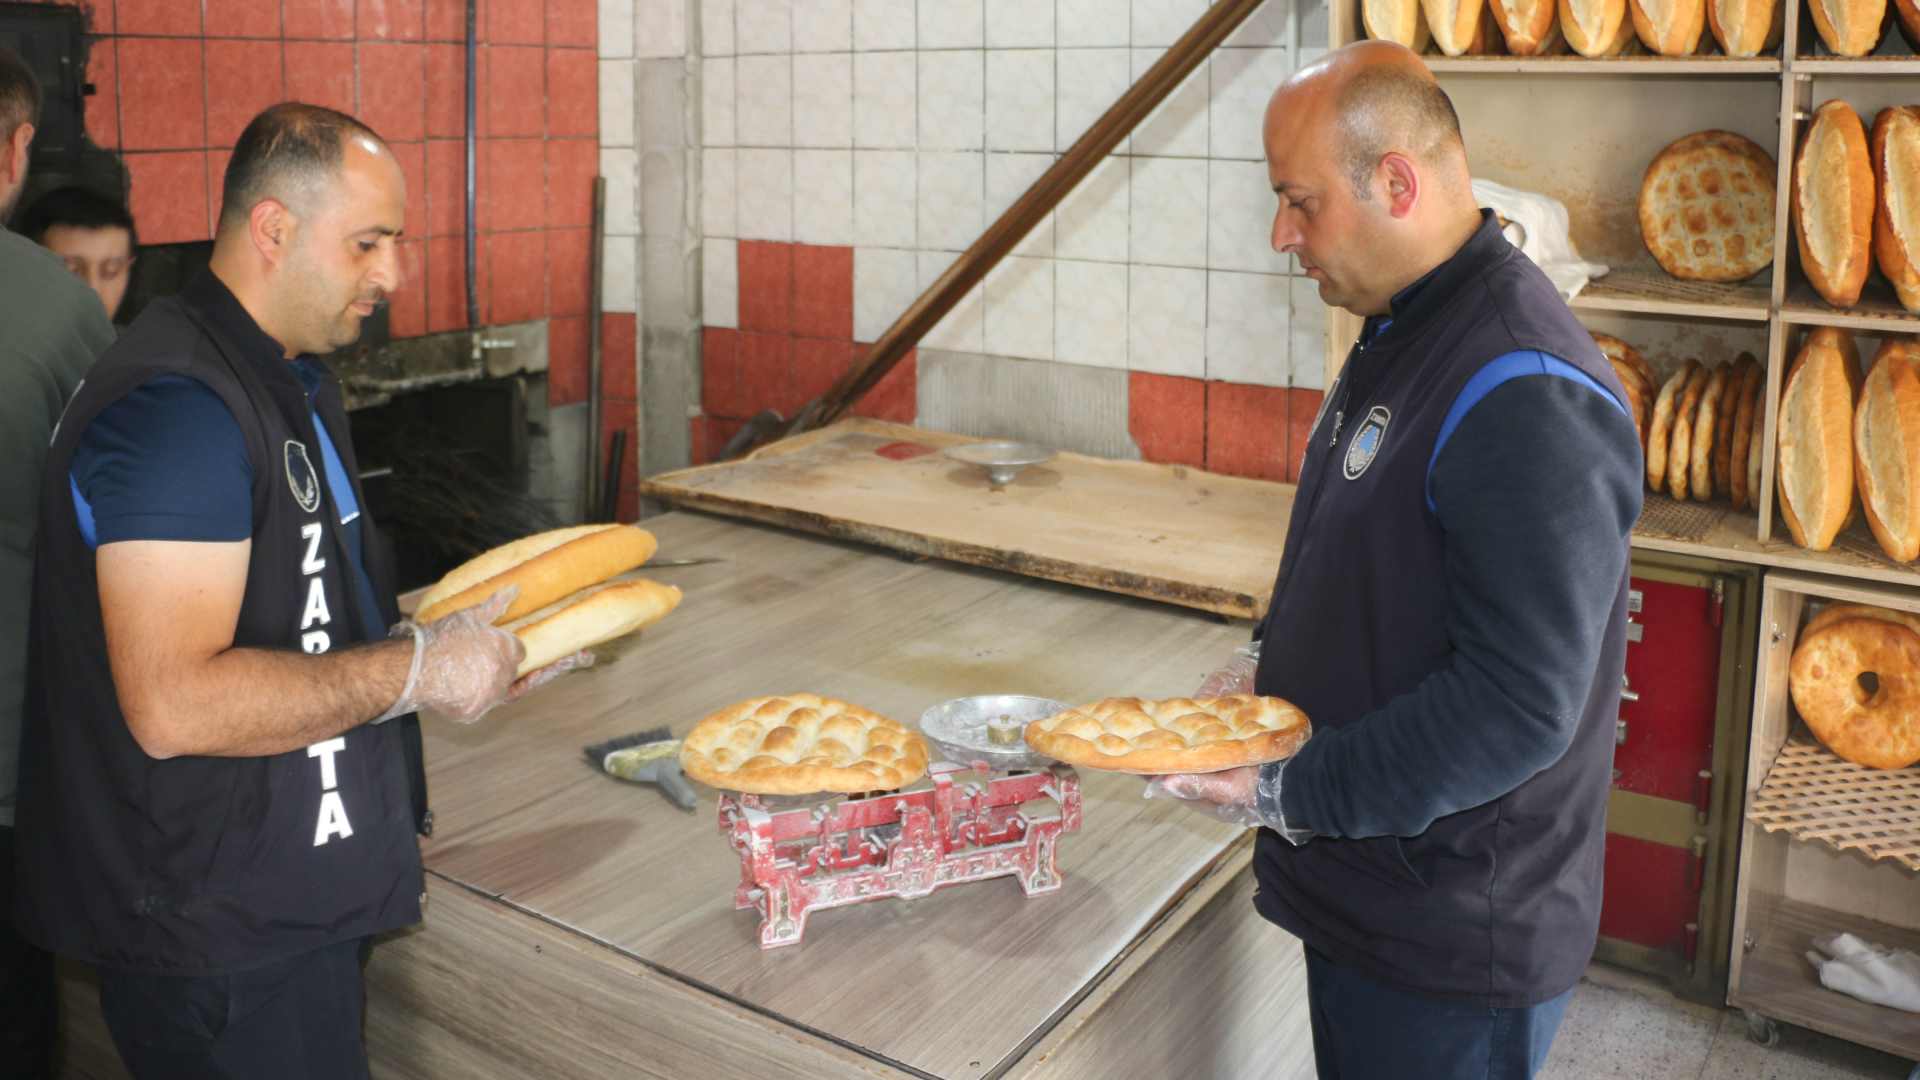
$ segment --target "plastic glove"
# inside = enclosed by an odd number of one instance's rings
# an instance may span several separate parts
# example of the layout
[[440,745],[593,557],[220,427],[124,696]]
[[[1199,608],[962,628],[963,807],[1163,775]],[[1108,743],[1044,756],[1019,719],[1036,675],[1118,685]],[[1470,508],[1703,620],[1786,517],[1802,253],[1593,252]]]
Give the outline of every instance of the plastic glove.
[[1227,664],[1206,676],[1192,695],[1196,698],[1208,698],[1236,694],[1248,694],[1253,692],[1254,681],[1260,654],[1260,643],[1256,641],[1237,649]]
[[546,684],[566,673],[591,667],[596,663],[596,656],[592,652],[583,650],[528,673],[514,682],[509,689],[506,700],[515,701],[530,691]]
[[1219,772],[1163,775],[1150,779],[1143,794],[1143,798],[1171,798],[1180,800],[1197,810],[1229,824],[1245,828],[1256,827],[1263,823],[1257,807],[1258,766],[1245,766]]
[[1872,1003],[1912,1012],[1920,1012],[1920,957],[1912,952],[1876,946],[1847,932],[1814,939],[1816,951],[1808,950],[1805,955],[1818,971],[1821,983],[1828,988]]
[[[510,586],[494,594],[485,603],[459,611],[424,625],[408,621],[397,626],[393,634],[411,633],[415,642],[413,666],[402,696],[380,719],[426,708],[461,723],[472,723],[509,698],[517,667],[525,655],[525,648],[515,634],[492,625],[508,608],[519,591],[517,586]],[[528,674],[529,681],[541,672]]]

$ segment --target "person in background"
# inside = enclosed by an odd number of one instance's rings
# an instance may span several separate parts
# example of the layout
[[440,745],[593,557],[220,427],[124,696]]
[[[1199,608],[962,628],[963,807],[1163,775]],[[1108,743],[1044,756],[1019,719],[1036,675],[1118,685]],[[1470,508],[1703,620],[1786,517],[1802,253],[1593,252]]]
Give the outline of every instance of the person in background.
[[[97,357],[114,339],[112,328],[95,297],[49,253],[26,238],[0,227],[0,1064],[7,1076],[51,1077],[56,1021],[52,958],[17,934],[7,916],[14,892],[16,776],[26,682],[29,612],[41,480],[48,444],[62,408]],[[18,56],[0,47],[0,222],[5,222],[24,188],[40,102],[38,83]]]
[[63,258],[69,270],[95,291],[110,318],[117,321],[128,287],[138,241],[133,220],[125,207],[86,188],[71,186],[48,191],[24,209],[16,225],[20,233]]

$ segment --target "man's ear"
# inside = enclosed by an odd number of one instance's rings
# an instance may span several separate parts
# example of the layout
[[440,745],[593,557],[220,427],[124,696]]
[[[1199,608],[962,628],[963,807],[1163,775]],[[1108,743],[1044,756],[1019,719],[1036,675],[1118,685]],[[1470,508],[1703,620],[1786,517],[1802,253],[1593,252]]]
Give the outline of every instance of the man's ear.
[[1376,175],[1384,187],[1384,196],[1389,213],[1396,218],[1403,218],[1410,214],[1417,205],[1421,192],[1422,179],[1418,168],[1410,158],[1400,152],[1389,152],[1382,160]]
[[251,246],[271,265],[278,266],[283,262],[291,244],[296,222],[286,206],[277,199],[265,198],[256,203],[249,214],[248,231]]
[[10,183],[19,183],[25,176],[29,160],[31,143],[38,129],[30,122],[22,122],[15,129],[8,142],[8,155],[5,164],[5,179]]

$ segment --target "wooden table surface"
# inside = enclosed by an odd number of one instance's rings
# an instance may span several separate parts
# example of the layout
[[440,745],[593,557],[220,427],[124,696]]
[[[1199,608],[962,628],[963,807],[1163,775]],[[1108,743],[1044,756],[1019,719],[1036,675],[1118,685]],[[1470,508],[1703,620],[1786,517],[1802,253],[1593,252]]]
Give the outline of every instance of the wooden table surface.
[[942,1077],[985,1076],[1039,1038],[1188,889],[1226,855],[1241,832],[1167,802],[1143,800],[1138,778],[1084,772],[1085,826],[1060,842],[1061,892],[1025,900],[1011,878],[953,886],[914,901],[883,900],[815,913],[800,945],[765,952],[756,945],[757,913],[732,908],[740,864],[718,829],[711,790],[695,814],[678,810],[653,788],[612,780],[587,763],[582,746],[659,725],[683,735],[705,713],[749,696],[805,690],[857,702],[912,725],[927,706],[970,693],[1031,693],[1075,703],[1113,694],[1183,695],[1247,637],[1248,626],[1181,608],[684,512],[644,521],[660,540],[659,558],[718,555],[726,562],[652,572],[686,591],[680,609],[649,631],[601,649],[601,661],[467,727],[432,719],[425,728],[436,832],[425,848],[429,871],[625,953],[660,972],[899,1066]]

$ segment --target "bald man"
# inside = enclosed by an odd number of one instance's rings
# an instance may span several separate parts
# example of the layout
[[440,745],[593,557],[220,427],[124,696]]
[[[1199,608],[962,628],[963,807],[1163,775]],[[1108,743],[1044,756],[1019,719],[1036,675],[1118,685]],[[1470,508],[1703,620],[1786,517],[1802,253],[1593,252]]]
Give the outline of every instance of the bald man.
[[227,170],[211,266],[178,296],[152,304],[103,357],[67,406],[49,452],[41,500],[19,802],[21,887],[15,911],[22,932],[49,950],[99,968],[102,1009],[122,1057],[136,1076],[343,1078],[368,1075],[360,1032],[363,954],[371,936],[420,921],[424,892],[416,832],[430,831],[416,708],[468,722],[556,671],[513,679],[525,651],[513,635],[489,625],[507,596],[425,626],[399,622],[391,569],[362,496],[338,384],[318,357],[355,341],[365,318],[402,284],[398,247],[406,201],[403,173],[380,137],[351,116],[290,103],[265,110],[241,134]]
[[1213,804],[1223,816],[1263,826],[1256,841],[1257,909],[1305,941],[1315,1053],[1322,1078],[1530,1077],[1540,1066],[1597,937],[1604,823],[1624,654],[1630,530],[1640,511],[1640,452],[1622,387],[1543,273],[1507,241],[1473,196],[1460,128],[1449,100],[1418,58],[1400,46],[1372,41],[1337,51],[1281,85],[1265,112],[1264,144],[1277,206],[1271,244],[1296,256],[1326,302],[1365,317],[1365,326],[1313,427],[1268,616],[1255,633],[1254,663],[1222,669],[1203,688],[1276,694],[1304,708],[1315,732],[1294,759],[1268,766],[1157,781],[1154,790]]

